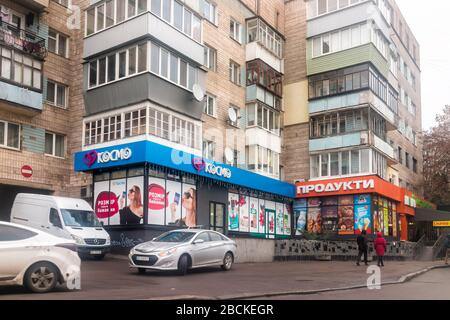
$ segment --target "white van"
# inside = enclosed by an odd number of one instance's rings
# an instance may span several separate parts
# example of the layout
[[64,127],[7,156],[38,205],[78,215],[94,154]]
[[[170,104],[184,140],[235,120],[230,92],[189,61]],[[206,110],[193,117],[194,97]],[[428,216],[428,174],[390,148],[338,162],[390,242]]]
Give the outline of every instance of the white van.
[[80,257],[84,257],[91,256],[99,260],[104,258],[105,254],[109,252],[111,243],[109,234],[104,229],[102,225],[97,218],[93,210],[86,201],[79,199],[68,198],[49,196],[34,194],[18,194],[15,199],[11,214],[11,222],[39,229],[54,235],[58,237],[75,240],[77,244]]

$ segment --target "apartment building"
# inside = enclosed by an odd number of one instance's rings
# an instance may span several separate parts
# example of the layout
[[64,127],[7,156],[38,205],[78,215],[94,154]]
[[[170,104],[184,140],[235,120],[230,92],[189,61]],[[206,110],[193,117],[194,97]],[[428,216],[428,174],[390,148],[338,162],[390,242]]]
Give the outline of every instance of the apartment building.
[[[305,201],[297,204],[298,212],[308,213],[308,231],[319,232],[327,231],[345,235],[352,235],[362,231],[357,229],[356,210],[364,220],[360,227],[372,230],[384,232],[385,236],[397,237],[402,231],[402,238],[407,239],[407,226],[412,218],[415,202],[410,199],[420,196],[420,176],[422,161],[419,135],[421,130],[420,91],[420,67],[419,46],[394,1],[382,0],[307,0],[304,5],[306,12],[306,67],[307,91],[303,73],[287,71],[286,78],[294,80],[286,86],[296,86],[298,92],[308,92],[306,105],[301,94],[296,94],[286,107],[286,118],[295,121],[285,123],[287,142],[285,160],[298,174],[292,173],[299,187],[297,196]],[[309,171],[305,171],[306,166],[295,163],[294,153],[300,160],[307,149],[309,156]],[[298,141],[302,136],[309,140],[307,147]],[[289,56],[295,58],[298,48],[294,46]],[[298,0],[296,7],[304,7]],[[316,202],[316,196],[322,196],[320,201]],[[385,182],[390,182],[387,186],[381,187]],[[295,25],[295,16],[290,21]]]
[[72,87],[74,75],[72,68],[76,48],[72,40],[72,31],[67,25],[67,21],[71,14],[66,0],[1,0],[0,5],[0,158],[0,191],[2,202],[0,209],[0,220],[9,220],[10,209],[16,194],[20,192],[29,192],[47,194],[68,194],[69,175],[73,168],[68,145],[69,125],[73,111],[70,106],[74,98]]

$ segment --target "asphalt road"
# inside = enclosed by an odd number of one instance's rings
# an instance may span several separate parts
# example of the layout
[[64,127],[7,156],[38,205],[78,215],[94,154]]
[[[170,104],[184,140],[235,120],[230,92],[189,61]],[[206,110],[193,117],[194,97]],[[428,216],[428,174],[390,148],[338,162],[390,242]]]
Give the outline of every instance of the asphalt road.
[[[103,261],[83,261],[81,268],[82,272],[81,291],[68,291],[60,288],[55,292],[42,295],[30,294],[20,287],[0,287],[0,300],[109,300],[138,299],[178,299],[194,297],[201,298],[227,299],[246,294],[260,294],[285,291],[314,290],[328,288],[335,288],[366,284],[368,276],[366,266],[357,267],[353,261],[337,262],[300,261],[244,264],[235,264],[230,272],[224,272],[218,267],[191,271],[187,276],[181,277],[171,273],[148,272],[144,275],[139,275],[137,271],[129,269],[127,261],[108,257]],[[396,281],[402,276],[412,272],[416,272],[437,263],[410,261],[408,262],[387,262],[382,275],[382,281]],[[450,293],[442,291],[442,296],[450,297]],[[316,298],[328,297],[320,295]]]
[[450,300],[450,269],[436,269],[403,284],[381,286],[383,287],[379,290],[360,289],[354,290],[330,292],[303,296],[285,296],[265,298],[271,300]]

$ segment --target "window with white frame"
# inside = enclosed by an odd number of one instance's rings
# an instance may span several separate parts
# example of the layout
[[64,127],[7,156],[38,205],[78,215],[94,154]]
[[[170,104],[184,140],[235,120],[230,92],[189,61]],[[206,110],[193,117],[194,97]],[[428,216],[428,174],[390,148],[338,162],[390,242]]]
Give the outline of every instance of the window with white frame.
[[246,106],[247,114],[247,127],[252,127],[256,126],[263,129],[267,130],[277,135],[281,134],[280,133],[280,112],[276,111],[271,108],[267,107],[260,103],[255,104],[250,104]]
[[216,97],[208,93],[207,93],[205,97],[204,112],[205,113],[213,117],[217,116],[216,115]]
[[42,71],[43,63],[28,56],[18,51],[2,47],[0,47],[1,52],[0,57],[0,77],[14,82],[24,86],[39,90],[42,90]]
[[48,104],[62,108],[67,108],[68,88],[67,86],[50,80],[47,80],[47,85],[46,100]]
[[255,18],[247,21],[247,42],[249,43],[257,41],[261,44],[267,49],[281,59],[283,56],[283,51],[284,41],[280,35],[273,29],[259,18]]
[[49,29],[48,36],[48,51],[67,58],[68,57],[69,49],[69,44],[68,46],[69,39],[68,37],[52,29]]
[[216,144],[214,141],[208,140],[204,140],[203,143],[203,157],[207,159],[214,160],[215,158],[215,154]]
[[20,149],[20,125],[0,120],[0,147],[4,147],[16,149]]
[[217,50],[205,44],[204,47],[204,65],[209,69],[213,71],[216,71],[217,63]]
[[367,1],[368,0],[309,0],[307,3],[307,15],[308,19],[310,19],[339,10]]
[[203,17],[212,23],[216,25],[217,25],[217,18],[216,11],[217,13],[217,8],[216,4],[209,0],[205,0],[204,3],[204,10]]
[[230,18],[230,37],[239,43],[242,43],[242,25],[232,18]]
[[229,68],[229,80],[235,84],[238,85],[242,84],[241,83],[241,69],[240,65],[235,62],[231,60],[230,59]]
[[256,145],[246,146],[246,152],[247,166],[248,170],[265,174],[269,175],[278,179],[280,170],[279,165],[279,153],[277,153],[272,150]]
[[57,134],[48,132],[46,132],[45,135],[45,154],[48,155],[57,157],[64,158],[65,154],[65,137],[62,135]]

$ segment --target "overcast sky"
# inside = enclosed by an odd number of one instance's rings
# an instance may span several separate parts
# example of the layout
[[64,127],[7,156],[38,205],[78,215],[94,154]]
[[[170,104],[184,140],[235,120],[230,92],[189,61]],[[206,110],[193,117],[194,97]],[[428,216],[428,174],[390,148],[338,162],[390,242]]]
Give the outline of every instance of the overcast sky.
[[415,0],[396,0],[406,20],[416,37],[421,47],[422,93],[422,102],[423,128],[428,129],[435,124],[435,115],[440,113],[445,105],[450,103],[450,1],[446,0],[426,0],[426,6],[423,1]]

